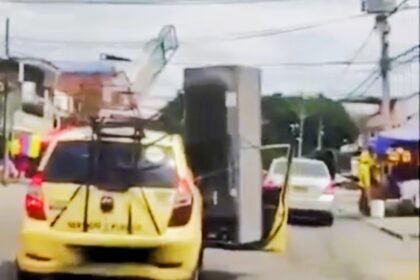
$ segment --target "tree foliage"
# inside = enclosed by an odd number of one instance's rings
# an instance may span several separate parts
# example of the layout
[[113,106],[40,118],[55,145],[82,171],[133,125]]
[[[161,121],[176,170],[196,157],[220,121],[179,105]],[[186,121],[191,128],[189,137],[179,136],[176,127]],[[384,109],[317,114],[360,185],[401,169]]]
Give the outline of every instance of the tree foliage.
[[[323,143],[323,147],[337,149],[346,141],[350,142],[356,138],[358,132],[356,127],[340,103],[320,95],[307,99],[301,97],[289,96],[284,96],[278,93],[268,96],[263,96],[261,101],[262,111],[262,144],[291,143],[296,140],[296,134],[291,129],[291,124],[299,124],[299,114],[305,111],[303,154],[309,154],[317,148],[318,131],[320,119],[322,119],[324,128]],[[184,98],[183,94],[178,94],[176,98],[167,105],[162,111],[161,121],[164,122],[169,131],[181,134],[183,134],[184,116]]]
[[303,154],[309,153],[316,149],[320,122],[322,119],[324,136],[322,137],[323,147],[338,149],[345,141],[351,141],[355,139],[358,133],[356,126],[351,120],[349,116],[340,103],[327,98],[321,95],[315,98],[305,99],[301,97],[287,97],[280,94],[275,94],[270,96],[264,96],[262,99],[262,111],[264,120],[262,140],[263,144],[284,143],[290,143],[295,140],[297,135],[291,129],[291,124],[299,124],[299,117],[302,112],[305,116],[303,142]]

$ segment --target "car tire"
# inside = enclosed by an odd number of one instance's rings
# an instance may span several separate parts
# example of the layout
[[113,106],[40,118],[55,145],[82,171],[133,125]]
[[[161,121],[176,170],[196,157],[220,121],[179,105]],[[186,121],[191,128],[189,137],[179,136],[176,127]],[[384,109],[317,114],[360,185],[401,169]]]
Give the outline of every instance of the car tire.
[[326,214],[322,215],[321,222],[322,225],[327,226],[332,226],[334,223],[334,217],[332,213],[324,213]]
[[38,275],[33,274],[31,273],[25,272],[17,268],[16,271],[14,280],[40,280],[43,278]]

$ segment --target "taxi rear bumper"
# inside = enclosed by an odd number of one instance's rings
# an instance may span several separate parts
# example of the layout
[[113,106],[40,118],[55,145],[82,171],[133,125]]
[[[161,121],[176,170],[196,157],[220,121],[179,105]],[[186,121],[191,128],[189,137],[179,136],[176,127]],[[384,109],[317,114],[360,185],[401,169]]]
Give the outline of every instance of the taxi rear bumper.
[[[127,279],[127,278],[142,279],[174,280],[182,280],[191,278],[191,271],[185,269],[173,268],[161,268],[151,265],[118,264],[90,264],[92,265],[76,266],[68,266],[60,268],[60,270],[52,272],[48,269],[41,268],[36,272],[30,272],[30,274],[41,277],[47,276],[67,276],[72,275],[79,276],[81,280],[86,278],[83,276],[97,276],[99,275],[103,277],[115,277]],[[18,265],[19,269],[22,269],[21,265]]]
[[201,233],[197,233],[189,227],[172,228],[167,230],[165,234],[157,237],[150,237],[131,235],[119,235],[84,233],[71,233],[52,230],[41,222],[35,222],[39,225],[24,228],[20,235],[21,249],[17,258],[18,266],[22,271],[41,274],[64,274],[97,275],[123,277],[141,277],[157,279],[187,279],[197,266],[202,244]]

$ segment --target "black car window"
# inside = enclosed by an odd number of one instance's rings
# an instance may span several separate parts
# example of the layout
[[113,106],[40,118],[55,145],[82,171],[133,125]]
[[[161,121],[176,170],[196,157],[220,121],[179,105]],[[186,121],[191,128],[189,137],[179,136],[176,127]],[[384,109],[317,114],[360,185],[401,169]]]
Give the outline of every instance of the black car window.
[[[164,187],[171,187],[176,185],[177,175],[172,148],[156,146],[140,149],[138,144],[114,142],[103,142],[96,146],[92,146],[89,142],[83,141],[58,142],[44,170],[44,180],[48,182],[67,183],[93,184],[104,188],[115,189],[124,189],[133,186]],[[97,164],[91,164],[91,155],[97,155]],[[143,151],[136,159],[134,156],[139,149]],[[95,153],[91,148],[96,147]]]

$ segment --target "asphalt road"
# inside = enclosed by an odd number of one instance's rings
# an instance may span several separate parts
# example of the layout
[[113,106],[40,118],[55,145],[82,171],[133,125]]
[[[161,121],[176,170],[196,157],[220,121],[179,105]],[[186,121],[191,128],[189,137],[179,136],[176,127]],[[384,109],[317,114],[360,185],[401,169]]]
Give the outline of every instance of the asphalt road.
[[[322,227],[300,223],[290,226],[288,251],[283,254],[276,254],[260,252],[239,252],[216,250],[207,250],[205,256],[203,280],[293,280],[297,279],[330,280],[419,280],[418,269],[419,263],[418,240],[403,241],[388,235],[369,225],[358,216],[355,202],[357,194],[349,192],[340,192],[337,198],[336,223],[331,227]],[[7,188],[0,187],[0,280],[12,280],[10,274],[13,259],[18,246],[17,236],[19,228],[19,216],[22,210],[20,206],[23,194],[23,187],[12,186]]]

